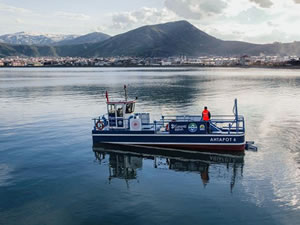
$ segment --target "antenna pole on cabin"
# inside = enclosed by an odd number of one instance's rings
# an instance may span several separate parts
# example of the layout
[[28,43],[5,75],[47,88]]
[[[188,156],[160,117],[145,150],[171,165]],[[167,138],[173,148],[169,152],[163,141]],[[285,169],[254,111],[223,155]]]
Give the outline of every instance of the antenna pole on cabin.
[[108,90],[107,92],[106,90],[106,99],[108,103],[109,101]]
[[125,96],[125,100],[127,103],[128,98],[127,89],[126,85],[124,85]]
[[234,109],[235,113],[236,127],[236,131],[238,134],[239,130],[239,125],[238,116],[238,112],[237,99],[235,99],[234,105],[235,107],[235,111]]

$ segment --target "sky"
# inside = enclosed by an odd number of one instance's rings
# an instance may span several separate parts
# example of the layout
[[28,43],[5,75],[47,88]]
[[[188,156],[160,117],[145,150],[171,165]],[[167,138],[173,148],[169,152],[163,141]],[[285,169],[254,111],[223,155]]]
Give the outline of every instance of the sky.
[[51,0],[47,1],[39,0],[0,0],[0,35],[19,32],[23,31],[35,33],[66,34],[85,34],[97,31],[113,35],[119,34],[144,25],[148,25],[180,20],[187,20],[195,26],[211,35],[224,40],[236,40],[257,43],[289,42],[300,41],[300,0]]

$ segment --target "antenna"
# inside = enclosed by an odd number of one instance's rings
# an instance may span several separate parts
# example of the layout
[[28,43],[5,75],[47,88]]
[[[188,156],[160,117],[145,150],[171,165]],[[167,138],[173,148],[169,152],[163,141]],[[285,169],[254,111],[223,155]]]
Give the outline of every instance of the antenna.
[[127,89],[127,87],[128,86],[124,85],[125,99],[126,103],[128,99]]
[[238,112],[237,99],[235,99],[234,102],[234,111],[236,123],[236,131],[238,134],[239,130],[239,121]]
[[107,92],[106,90],[106,99],[108,103],[109,101],[108,90]]

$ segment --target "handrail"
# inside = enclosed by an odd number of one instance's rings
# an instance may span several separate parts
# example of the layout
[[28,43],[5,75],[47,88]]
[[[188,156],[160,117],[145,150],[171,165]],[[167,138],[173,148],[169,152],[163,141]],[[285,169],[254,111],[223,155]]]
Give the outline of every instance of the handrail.
[[[165,117],[203,117],[200,115],[193,115],[186,114],[182,115],[162,115]],[[235,115],[225,115],[219,114],[221,115],[212,115],[212,117],[235,117]],[[240,115],[238,115],[242,117],[244,116]]]
[[[212,117],[212,118],[209,122],[214,125],[216,129],[222,132],[227,132],[228,134],[233,133],[238,133],[245,132],[245,124],[244,117],[241,115],[237,116],[233,115],[216,115]],[[142,123],[142,125],[146,129],[145,127],[149,126],[154,129],[156,133],[161,127],[165,127],[170,122],[178,121],[176,122],[198,122],[202,121],[202,117],[199,115],[179,115],[175,116],[170,115],[166,116],[162,116],[160,120],[151,122],[152,123]],[[110,126],[111,129],[128,129],[129,127],[129,120],[131,119],[124,119],[123,117],[123,127],[114,126]],[[109,114],[105,114],[105,115],[92,119],[94,122],[95,127],[97,122],[97,121],[102,120],[103,116],[107,116]],[[109,118],[105,119],[109,120]],[[115,118],[116,120],[119,118]]]

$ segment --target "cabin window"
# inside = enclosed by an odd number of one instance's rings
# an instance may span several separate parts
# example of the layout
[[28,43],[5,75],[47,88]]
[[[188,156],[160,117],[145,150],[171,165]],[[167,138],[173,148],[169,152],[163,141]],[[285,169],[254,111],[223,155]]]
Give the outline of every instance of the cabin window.
[[129,114],[134,112],[134,103],[127,103],[126,106],[126,114]]
[[123,117],[123,106],[122,105],[118,105],[117,108],[117,117]]
[[110,105],[109,104],[108,109],[110,116],[111,114],[115,114],[115,105]]

